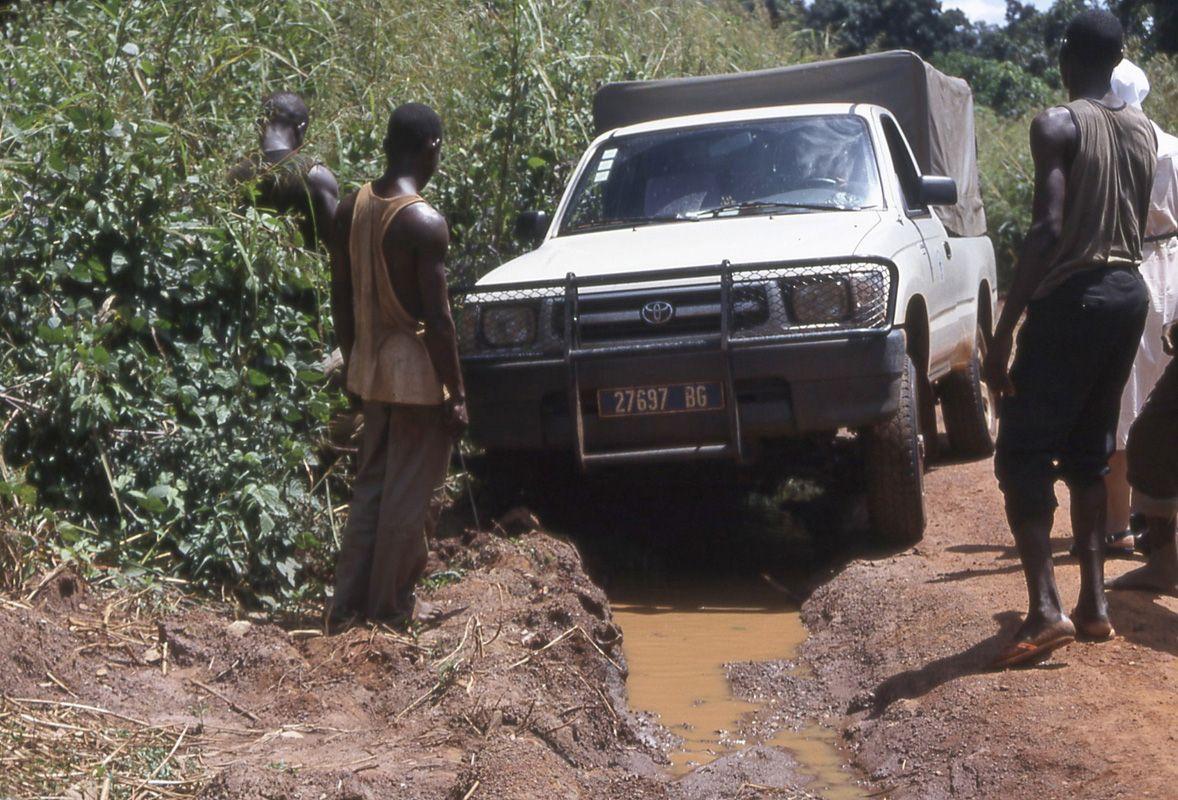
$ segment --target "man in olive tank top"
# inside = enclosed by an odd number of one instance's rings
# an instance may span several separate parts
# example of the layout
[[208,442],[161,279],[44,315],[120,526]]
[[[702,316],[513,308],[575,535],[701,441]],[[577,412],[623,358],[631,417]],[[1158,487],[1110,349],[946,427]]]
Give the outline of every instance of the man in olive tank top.
[[339,622],[356,617],[397,622],[412,618],[425,621],[439,617],[439,611],[415,598],[414,588],[427,563],[427,533],[436,521],[436,496],[444,482],[454,439],[466,428],[467,415],[454,326],[449,304],[445,266],[449,238],[446,220],[418,196],[438,167],[443,129],[438,115],[427,106],[413,103],[400,106],[390,116],[384,146],[388,164],[383,176],[346,197],[338,208],[332,251],[332,303],[336,332],[344,359],[348,389],[363,400],[364,427],[348,520],[338,558],[330,621]]
[[[1117,18],[1104,11],[1086,11],[1070,21],[1060,55],[1060,71],[1071,102],[1039,113],[1031,127],[1031,147],[1036,169],[1032,224],[1022,248],[1016,272],[987,354],[983,375],[992,391],[1002,398],[995,468],[1028,585],[1029,611],[1022,626],[994,663],[1002,667],[1038,661],[1078,637],[1101,641],[1113,635],[1104,592],[1103,547],[1107,508],[1104,478],[1114,448],[1121,394],[1129,375],[1145,323],[1149,293],[1137,269],[1156,162],[1156,137],[1147,117],[1111,94],[1111,73],[1122,57],[1123,33]],[[1054,576],[1050,539],[1056,502],[1053,483],[1062,477],[1071,494],[1071,521],[1081,568],[1080,596],[1071,614],[1065,613]],[[1025,310],[1015,361],[1008,371],[1014,332]]]

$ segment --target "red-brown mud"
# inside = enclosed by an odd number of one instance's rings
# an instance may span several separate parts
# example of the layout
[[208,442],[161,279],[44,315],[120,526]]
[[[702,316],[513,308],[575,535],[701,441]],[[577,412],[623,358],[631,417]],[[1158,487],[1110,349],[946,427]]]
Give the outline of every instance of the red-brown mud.
[[[876,796],[896,798],[1178,798],[1178,599],[1110,592],[1111,613],[1119,638],[1104,644],[1072,644],[1035,669],[993,672],[986,667],[1019,623],[1026,604],[1025,587],[989,462],[938,467],[927,478],[930,529],[921,545],[893,556],[853,562],[812,594],[801,610],[810,632],[796,670],[783,663],[737,665],[729,672],[738,694],[769,702],[757,718],[761,725],[789,725],[817,717],[841,735],[851,761],[870,777]],[[1079,568],[1066,554],[1071,540],[1066,491],[1062,486],[1053,540],[1057,575],[1065,603],[1075,602]],[[1110,578],[1134,566],[1134,560],[1112,560],[1106,568]]]
[[[1107,644],[1072,644],[1046,664],[1023,671],[991,672],[985,668],[1017,624],[1026,599],[1018,560],[1004,523],[989,463],[941,466],[928,475],[929,532],[920,546],[896,554],[854,559],[814,591],[801,607],[810,636],[794,660],[729,664],[727,670],[735,695],[758,704],[731,738],[749,743],[674,781],[668,771],[667,753],[677,744],[650,717],[628,709],[625,692],[626,660],[605,593],[586,576],[576,548],[557,537],[535,532],[509,539],[482,534],[437,543],[431,568],[438,576],[427,598],[450,609],[466,608],[436,628],[409,634],[363,627],[324,637],[316,621],[236,620],[233,609],[149,589],[139,593],[90,589],[67,571],[52,576],[34,596],[0,598],[0,797],[33,797],[29,753],[57,750],[62,762],[85,743],[96,755],[73,753],[72,767],[44,765],[56,797],[101,798],[103,774],[111,774],[111,797],[152,795],[142,782],[154,769],[157,795],[212,798],[809,798],[806,767],[780,747],[782,731],[821,726],[866,780],[863,796],[892,798],[1173,798],[1178,784],[1178,601],[1138,595],[1112,594],[1112,617],[1120,638]],[[145,770],[121,774],[125,751],[104,772],[92,769],[101,752],[116,751],[120,729],[139,729]],[[1066,555],[1069,540],[1065,490],[1053,540],[1062,592],[1074,599],[1078,572]],[[1119,575],[1132,561],[1110,561],[1108,572]]]

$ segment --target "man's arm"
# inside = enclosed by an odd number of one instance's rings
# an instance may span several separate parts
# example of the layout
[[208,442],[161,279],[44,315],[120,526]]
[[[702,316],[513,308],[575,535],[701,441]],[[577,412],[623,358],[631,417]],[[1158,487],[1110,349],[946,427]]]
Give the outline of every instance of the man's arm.
[[335,220],[339,204],[339,185],[333,173],[325,166],[317,164],[308,172],[307,180],[316,231],[320,240],[329,246],[335,233]]
[[443,217],[436,211],[422,203],[408,207],[403,213],[409,214],[408,224],[413,233],[415,264],[421,296],[422,316],[425,327],[424,342],[438,376],[449,392],[449,422],[458,435],[466,426],[465,390],[460,367],[455,326],[451,312],[445,266],[445,262],[449,241],[448,227]]
[[337,343],[341,350],[346,375],[355,338],[353,294],[349,245],[351,220],[356,197],[354,193],[344,199],[339,205],[333,220],[333,233],[327,240],[331,256],[331,307]]
[[992,391],[1000,395],[1014,393],[1007,369],[1013,345],[1013,334],[1018,322],[1050,266],[1050,258],[1061,234],[1065,203],[1067,168],[1077,135],[1075,124],[1067,108],[1058,107],[1044,111],[1037,116],[1031,126],[1031,148],[1035,166],[1035,179],[1031,226],[1023,243],[1012,284],[989,346],[983,372],[986,381]]

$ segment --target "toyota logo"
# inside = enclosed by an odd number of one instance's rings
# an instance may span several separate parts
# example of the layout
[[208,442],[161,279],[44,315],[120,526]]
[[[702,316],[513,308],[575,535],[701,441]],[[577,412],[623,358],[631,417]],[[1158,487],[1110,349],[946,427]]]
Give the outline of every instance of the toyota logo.
[[664,324],[668,322],[674,317],[675,311],[674,306],[669,302],[661,300],[656,300],[645,303],[640,312],[641,319],[649,325],[656,326]]

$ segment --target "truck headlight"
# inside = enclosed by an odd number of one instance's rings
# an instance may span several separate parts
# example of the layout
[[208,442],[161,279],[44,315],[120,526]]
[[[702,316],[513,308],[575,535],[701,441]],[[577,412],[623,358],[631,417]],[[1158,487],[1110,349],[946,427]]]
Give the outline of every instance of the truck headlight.
[[804,283],[796,283],[789,287],[789,295],[792,317],[797,324],[808,325],[831,324],[841,323],[853,317],[857,309],[857,305],[850,281],[845,276],[831,275],[808,280]]
[[483,340],[492,347],[516,347],[529,344],[536,339],[537,319],[536,309],[530,306],[501,305],[484,307],[481,316],[481,328]]

